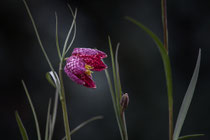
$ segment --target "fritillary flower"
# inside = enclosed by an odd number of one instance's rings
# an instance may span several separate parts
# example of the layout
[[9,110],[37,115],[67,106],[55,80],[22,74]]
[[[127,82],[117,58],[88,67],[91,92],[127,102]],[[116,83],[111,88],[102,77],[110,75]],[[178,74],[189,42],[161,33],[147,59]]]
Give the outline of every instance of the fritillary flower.
[[107,68],[107,67],[102,61],[102,59],[107,57],[107,55],[103,52],[96,49],[84,48],[75,48],[73,51],[71,56],[66,60],[66,64],[64,68],[64,70],[67,75],[70,79],[78,84],[91,88],[96,88],[95,82],[93,81],[92,76],[92,71],[101,71]]

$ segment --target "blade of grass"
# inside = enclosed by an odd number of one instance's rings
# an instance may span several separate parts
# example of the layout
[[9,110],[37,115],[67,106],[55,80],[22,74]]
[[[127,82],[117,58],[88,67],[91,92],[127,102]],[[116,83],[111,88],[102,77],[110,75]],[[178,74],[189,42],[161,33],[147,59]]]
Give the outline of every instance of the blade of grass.
[[118,84],[117,83],[118,87],[118,92],[119,90],[118,94],[119,93],[118,95],[120,101],[121,100],[122,92],[121,84],[119,70],[118,56],[119,49],[120,43],[118,43],[116,49],[115,55],[115,59],[116,73],[117,82]]
[[56,32],[55,35],[56,41],[56,45],[59,58],[61,61],[61,55],[59,43],[58,34],[58,22],[57,13],[55,12],[56,28]]
[[[113,104],[114,105],[116,110],[115,109],[115,113],[118,124],[121,136],[122,139],[124,140],[123,129],[123,121],[121,117],[120,108],[121,110],[120,104],[120,100],[119,96],[118,85],[116,73],[115,61],[113,52],[112,47],[112,45],[110,37],[108,35],[108,39],[110,50],[111,60],[112,64],[112,68],[113,74],[114,84],[115,92],[113,92],[114,94],[115,95],[111,97],[114,97]],[[106,76],[109,77],[108,73],[105,69]]]
[[167,50],[164,47],[164,46],[158,37],[150,30],[141,23],[129,17],[127,17],[125,18],[135,24],[146,32],[153,40],[156,44],[159,49],[162,59],[164,67],[166,79],[167,90],[168,98],[168,102],[169,118],[169,136],[170,140],[172,139],[173,127],[173,86],[172,81],[171,66],[170,61]]
[[188,135],[179,137],[179,139],[177,140],[185,140],[196,137],[204,136],[204,134],[191,134],[193,135]]
[[[116,48],[115,57],[116,74],[117,81],[118,95],[119,100],[120,102],[123,92],[122,94],[122,90],[120,78],[119,70],[118,55],[120,43],[118,43]],[[126,125],[125,114],[126,113],[122,112],[120,112],[120,114],[122,113],[121,118],[122,123],[122,127],[125,140],[128,140],[127,127]]]
[[19,127],[19,129],[21,133],[22,139],[25,140],[29,140],[28,137],[27,132],[25,128],[19,115],[17,111],[15,111],[15,115],[17,123]]
[[49,119],[50,115],[51,103],[51,98],[49,101],[47,115],[46,125],[45,132],[45,140],[48,140],[49,130],[49,121],[50,117]]
[[56,88],[56,86],[51,77],[49,72],[47,72],[45,76],[48,81],[52,86]]
[[194,92],[196,85],[199,73],[200,64],[201,58],[201,49],[199,49],[199,52],[196,64],[193,75],[192,77],[189,85],[184,98],[181,106],[180,109],[176,123],[173,137],[173,140],[178,140],[182,127],[188,111],[190,104],[191,103]]
[[41,40],[39,34],[35,23],[29,8],[25,0],[23,0],[25,6],[28,14],[30,18],[34,29],[36,34],[36,36],[40,45],[42,51],[44,55],[46,60],[47,60],[48,63],[50,68],[51,68],[52,71],[54,71],[54,69],[50,61],[46,52],[44,48]]
[[108,83],[111,95],[113,104],[114,112],[115,112],[115,116],[117,120],[118,125],[121,137],[123,140],[123,135],[122,131],[121,126],[119,115],[117,110],[117,106],[115,100],[115,95],[112,84],[109,74],[107,70],[108,69],[105,69],[105,73]]
[[[75,21],[74,26],[74,31],[72,39],[70,43],[65,52],[65,56],[67,52],[68,52],[72,45],[75,39],[76,35],[76,17],[71,7],[70,6],[69,4],[68,6],[71,13],[74,18]],[[75,12],[75,14],[77,10],[76,8]]]
[[[92,122],[96,120],[103,119],[103,116],[96,116],[94,117],[93,117],[83,122],[71,131],[71,136],[73,134],[83,127]],[[67,138],[65,137],[63,138],[61,139],[64,140]]]
[[34,117],[36,128],[38,140],[42,140],[41,139],[40,129],[37,117],[35,110],[35,109],[32,102],[27,88],[23,80],[22,79],[22,84],[23,86],[28,99],[32,112]]
[[66,49],[69,38],[73,28],[76,21],[77,11],[77,9],[75,9],[75,14],[73,16],[73,20],[69,30],[66,38],[64,44],[62,54],[62,58],[66,57],[65,56]]
[[103,116],[97,116],[93,117],[85,121],[71,131],[71,135],[78,131],[80,129],[85,126],[91,122],[96,120],[103,119]]
[[55,85],[56,85],[55,97],[54,104],[53,112],[51,122],[51,127],[50,131],[49,140],[51,140],[53,135],[54,128],[57,114],[58,101],[58,97],[61,85],[60,86],[60,81],[56,72],[53,73],[51,70],[49,73],[53,80]]
[[111,40],[109,36],[108,37],[108,38],[110,50],[111,59],[112,65],[113,76],[115,89],[115,99],[117,107],[118,114],[119,112],[120,114],[119,110],[120,106],[119,108],[119,102],[118,89],[117,84],[118,86],[117,82],[116,69],[115,64],[113,51],[112,46]]

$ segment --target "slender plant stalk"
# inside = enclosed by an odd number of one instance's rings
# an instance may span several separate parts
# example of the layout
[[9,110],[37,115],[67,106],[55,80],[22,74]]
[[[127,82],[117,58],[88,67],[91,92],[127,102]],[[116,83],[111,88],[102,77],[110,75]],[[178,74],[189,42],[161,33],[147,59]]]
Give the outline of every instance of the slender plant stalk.
[[166,1],[167,0],[163,0],[161,1],[162,7],[162,21],[163,25],[164,37],[164,46],[167,52],[168,52],[168,36],[167,21],[167,11],[166,6],[167,8]]
[[108,37],[109,45],[110,48],[110,52],[112,64],[113,77],[114,83],[114,90],[111,82],[109,74],[107,70],[105,70],[105,72],[108,82],[109,85],[112,98],[113,105],[115,113],[115,114],[119,128],[120,133],[121,137],[122,140],[128,140],[127,130],[126,125],[125,119],[124,112],[121,107],[120,101],[122,96],[122,90],[120,81],[119,70],[118,57],[117,58],[119,46],[120,45],[118,42],[116,51],[115,56],[114,58],[114,56],[112,48],[112,45],[110,37]]
[[25,6],[28,14],[31,20],[34,30],[36,34],[36,36],[42,51],[45,57],[45,58],[47,61],[49,65],[49,66],[54,73],[54,69],[50,61],[44,48],[41,40],[39,34],[35,23],[29,8],[25,0],[23,0]]
[[[166,49],[167,55],[168,53],[168,35],[167,20],[167,9],[166,0],[161,0],[162,14],[163,31],[164,33],[164,48]],[[169,118],[169,140],[173,140],[173,99],[172,90],[170,91],[168,86],[168,102]]]
[[63,113],[63,117],[65,130],[66,136],[66,140],[71,140],[70,131],[69,123],[68,118],[67,108],[66,103],[65,93],[63,81],[62,74],[63,68],[62,70],[63,64],[63,59],[62,57],[59,67],[59,74],[61,89],[60,99]]

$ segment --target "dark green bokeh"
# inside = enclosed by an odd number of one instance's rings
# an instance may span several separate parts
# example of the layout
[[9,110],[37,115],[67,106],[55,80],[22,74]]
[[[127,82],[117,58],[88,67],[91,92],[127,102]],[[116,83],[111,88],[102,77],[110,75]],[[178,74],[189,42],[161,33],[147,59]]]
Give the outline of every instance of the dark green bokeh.
[[[128,133],[130,139],[140,139],[147,140],[168,138],[168,122],[167,97],[163,67],[160,55],[157,48],[152,40],[147,34],[131,23],[125,20],[123,16],[130,16],[142,22],[154,32],[162,39],[161,9],[159,0],[134,0],[126,1],[124,0],[118,1],[105,0],[95,1],[70,0],[70,4],[74,7],[78,7],[77,31],[77,36],[73,47],[84,47],[97,48],[109,54],[109,50],[107,36],[110,35],[114,44],[121,43],[119,51],[119,58],[121,81],[122,81],[123,91],[128,93],[130,98],[130,103],[126,113]],[[0,121],[1,139],[22,139],[15,118],[14,111],[18,110],[21,118],[32,140],[36,139],[35,127],[32,113],[21,83],[22,78],[26,83],[38,115],[43,134],[47,112],[48,101],[49,97],[54,97],[54,90],[45,78],[45,73],[50,70],[45,60],[38,43],[31,23],[24,6],[22,0],[9,0],[0,2],[0,37],[1,87]],[[207,135],[197,139],[208,140],[210,137],[210,131],[209,95],[210,88],[209,59],[210,50],[209,46],[210,18],[209,1],[181,0],[175,1],[168,1],[169,56],[171,60],[174,86],[174,116],[176,120],[178,111],[185,93],[194,69],[199,48],[202,48],[202,54],[200,74],[194,97],[181,134],[203,133]],[[94,122],[83,128],[72,136],[72,140],[90,139],[94,140],[121,139],[115,118],[110,95],[104,72],[95,72],[93,76],[97,85],[97,89],[93,90],[75,84],[64,75],[71,129],[75,127],[85,120],[97,115],[103,115],[105,119]],[[59,34],[60,42],[62,45],[72,20],[65,0],[58,0],[36,1],[28,0],[28,2],[47,52],[54,66],[59,64],[55,43],[55,20],[54,13],[56,10],[58,14]],[[57,121],[55,131],[55,139],[59,139],[64,135],[62,115],[61,109],[59,108]],[[110,67],[110,57],[104,60]]]

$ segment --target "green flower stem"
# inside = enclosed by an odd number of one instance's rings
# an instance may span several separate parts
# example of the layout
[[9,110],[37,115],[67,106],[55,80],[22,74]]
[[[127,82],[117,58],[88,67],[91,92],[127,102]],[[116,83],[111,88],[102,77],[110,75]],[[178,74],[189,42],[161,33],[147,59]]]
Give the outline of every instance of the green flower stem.
[[123,111],[121,114],[121,116],[123,127],[123,132],[124,140],[128,140],[127,127],[126,125],[125,114]]
[[70,131],[69,123],[68,118],[67,108],[66,104],[65,93],[63,81],[62,74],[63,68],[62,70],[63,64],[63,60],[62,58],[59,66],[59,75],[61,88],[60,93],[61,91],[60,95],[60,99],[63,113],[63,117],[65,130],[66,136],[66,140],[71,140]]
[[[167,84],[168,92],[168,101],[169,117],[169,140],[173,140],[173,103],[172,88],[172,82],[169,76],[170,75],[171,75],[170,63],[169,58],[167,57],[168,59],[163,60],[163,61],[167,61],[169,62],[164,62],[165,69],[166,75]],[[168,35],[167,20],[167,9],[166,0],[161,0],[162,14],[163,31],[164,33],[164,47],[166,50],[168,56]],[[169,83],[170,81],[171,83]]]
[[109,74],[107,69],[105,69],[105,72],[106,76],[109,86],[111,94],[113,105],[114,110],[116,119],[118,124],[119,129],[121,137],[122,140],[124,140],[122,127],[121,123],[122,124],[119,116],[120,116],[118,111],[116,110],[118,110],[117,107],[115,95],[112,84]]
[[167,21],[167,13],[166,4],[166,0],[161,0],[161,3],[162,7],[161,5],[162,9],[162,21],[163,25],[164,37],[164,46],[167,52],[168,52],[168,36]]

